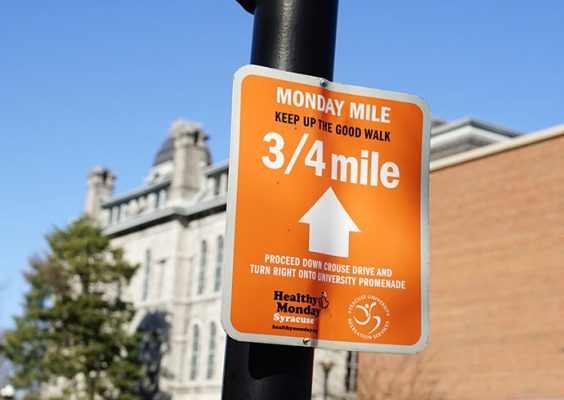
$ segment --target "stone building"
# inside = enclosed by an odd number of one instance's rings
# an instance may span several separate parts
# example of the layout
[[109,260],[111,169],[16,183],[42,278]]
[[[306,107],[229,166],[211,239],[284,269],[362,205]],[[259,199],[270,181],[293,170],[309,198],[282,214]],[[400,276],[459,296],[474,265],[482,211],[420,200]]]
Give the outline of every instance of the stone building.
[[[94,168],[89,175],[85,211],[98,218],[115,245],[124,248],[128,260],[142,265],[125,293],[138,310],[132,328],[146,333],[143,348],[147,374],[143,382],[143,399],[220,399],[225,341],[225,334],[220,324],[220,296],[222,280],[228,162],[211,164],[206,135],[201,126],[185,121],[177,121],[171,126],[170,135],[157,154],[143,186],[124,194],[113,195],[115,174],[107,168]],[[470,119],[451,122],[435,121],[431,141],[432,151],[443,156],[511,138],[519,133]],[[353,352],[316,350],[314,369],[313,399],[321,399],[326,389],[331,399],[350,399],[356,397],[357,355]]]
[[548,400],[564,399],[564,124],[543,131],[431,162],[430,192],[430,337],[428,346],[417,356],[381,355],[363,353],[359,355],[359,400],[408,398],[412,400],[426,399],[479,400],[525,399]]

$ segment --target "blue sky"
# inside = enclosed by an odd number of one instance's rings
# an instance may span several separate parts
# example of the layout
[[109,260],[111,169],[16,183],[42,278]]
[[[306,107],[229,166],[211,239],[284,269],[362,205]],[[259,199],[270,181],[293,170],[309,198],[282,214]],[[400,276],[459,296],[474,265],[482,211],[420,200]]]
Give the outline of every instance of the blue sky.
[[[20,273],[27,268],[29,256],[46,251],[44,236],[56,226],[63,226],[82,213],[87,173],[94,165],[110,166],[118,175],[116,192],[123,192],[141,185],[172,121],[182,117],[201,122],[209,135],[213,161],[222,161],[228,158],[232,74],[249,60],[253,17],[242,10],[235,1],[168,0],[164,1],[131,0],[86,2],[55,0],[50,1],[6,0],[0,2],[0,176],[2,180],[0,245],[0,328],[11,327],[13,313],[18,313],[26,287]],[[564,2],[560,0],[523,1],[497,0],[451,1],[383,0],[340,0],[334,80],[343,83],[417,94],[425,99],[436,117],[452,120],[470,116],[528,133],[564,122]]]

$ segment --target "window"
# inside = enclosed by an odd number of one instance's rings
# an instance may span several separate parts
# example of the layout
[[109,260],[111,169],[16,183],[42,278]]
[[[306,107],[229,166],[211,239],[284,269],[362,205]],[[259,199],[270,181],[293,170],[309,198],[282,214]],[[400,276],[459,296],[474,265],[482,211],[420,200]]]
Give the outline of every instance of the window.
[[155,281],[156,287],[152,294],[153,298],[161,299],[162,297],[164,283],[166,260],[161,260],[157,262],[156,266],[157,271],[155,271]]
[[199,358],[199,349],[200,333],[198,324],[193,326],[192,345],[192,351],[190,365],[190,380],[195,380],[197,375],[198,364]]
[[216,263],[215,274],[214,291],[217,292],[220,290],[221,286],[222,273],[224,253],[224,240],[222,236],[219,236],[217,242],[217,252]]
[[166,189],[161,189],[159,193],[158,200],[158,208],[161,209],[165,207],[167,200],[168,194]]
[[155,193],[155,207],[158,209],[162,208],[161,207],[161,201],[162,201],[161,197],[161,193],[162,192],[158,191],[156,192]]
[[150,250],[146,250],[144,266],[143,288],[142,295],[142,300],[147,300],[149,293],[149,287],[151,268],[151,252]]
[[210,325],[209,345],[208,354],[207,374],[206,375],[207,379],[213,379],[215,370],[216,346],[216,342],[217,332],[216,325],[213,321]]
[[205,277],[206,273],[207,257],[207,243],[205,240],[201,242],[201,246],[200,265],[198,279],[197,294],[202,294],[204,291],[206,281]]
[[356,381],[357,371],[358,353],[356,352],[349,351],[347,355],[347,367],[345,381],[345,386],[346,392],[356,392]]

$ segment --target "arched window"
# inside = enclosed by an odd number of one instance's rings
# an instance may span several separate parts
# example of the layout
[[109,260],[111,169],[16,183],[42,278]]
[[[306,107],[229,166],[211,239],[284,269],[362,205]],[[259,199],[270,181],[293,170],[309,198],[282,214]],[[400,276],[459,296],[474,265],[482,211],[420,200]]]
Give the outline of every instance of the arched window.
[[198,278],[197,289],[197,294],[202,294],[204,291],[206,280],[207,253],[207,243],[204,239],[201,243],[201,247],[200,262]]
[[195,380],[197,376],[197,373],[199,360],[200,344],[199,345],[200,339],[200,331],[198,325],[193,325],[192,346],[192,350],[190,364],[190,380]]
[[224,253],[224,240],[222,236],[219,236],[217,240],[217,253],[215,271],[214,291],[216,292],[220,290],[221,286],[222,273]]
[[142,300],[147,300],[149,293],[149,288],[151,269],[151,252],[148,248],[148,250],[146,250],[145,257],[143,277]]
[[217,342],[217,333],[216,324],[213,322],[211,322],[210,327],[209,343],[208,356],[207,370],[206,377],[207,379],[211,379],[214,377],[215,369],[216,349],[217,345],[216,340]]

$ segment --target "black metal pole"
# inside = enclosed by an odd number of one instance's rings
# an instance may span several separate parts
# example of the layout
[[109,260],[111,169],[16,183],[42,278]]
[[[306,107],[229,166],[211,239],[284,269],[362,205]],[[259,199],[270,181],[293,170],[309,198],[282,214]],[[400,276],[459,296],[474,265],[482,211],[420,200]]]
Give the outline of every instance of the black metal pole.
[[[338,0],[237,0],[245,9],[255,15],[254,22],[251,58],[251,63],[282,70],[317,76],[330,80],[333,78]],[[238,342],[228,337],[225,358],[223,384],[223,400],[306,400],[311,398],[311,390],[314,352],[311,348]]]
[[333,80],[333,74],[335,47],[338,0],[256,0],[251,59],[251,63],[287,71],[296,72],[321,77],[329,80]]

